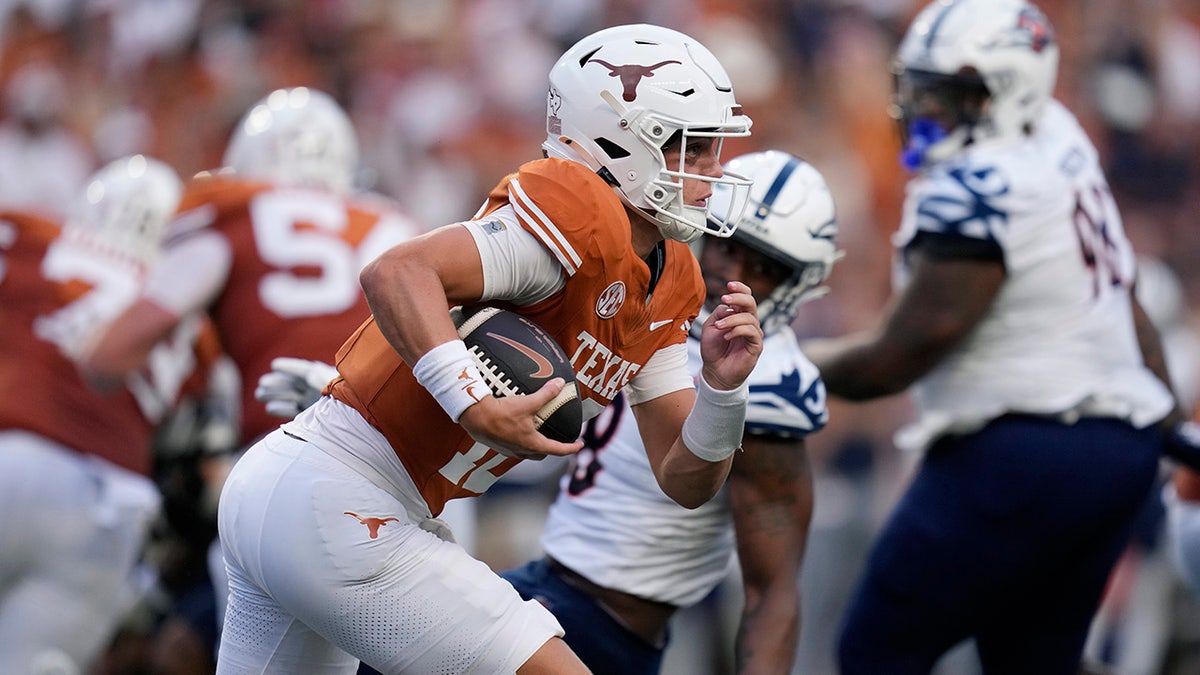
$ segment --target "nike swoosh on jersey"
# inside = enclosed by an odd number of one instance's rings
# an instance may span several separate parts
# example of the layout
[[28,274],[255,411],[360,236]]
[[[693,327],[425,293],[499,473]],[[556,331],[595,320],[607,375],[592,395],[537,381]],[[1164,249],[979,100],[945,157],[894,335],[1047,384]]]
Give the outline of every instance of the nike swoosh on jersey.
[[672,324],[674,320],[653,321],[649,325],[649,330],[654,331],[664,326]]

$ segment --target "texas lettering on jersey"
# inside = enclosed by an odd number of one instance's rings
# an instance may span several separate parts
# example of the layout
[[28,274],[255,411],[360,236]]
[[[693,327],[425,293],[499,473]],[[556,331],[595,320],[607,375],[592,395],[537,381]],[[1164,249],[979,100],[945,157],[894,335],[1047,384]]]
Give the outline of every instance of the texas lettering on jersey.
[[[494,188],[479,218],[511,206],[521,226],[540,240],[563,268],[566,285],[554,295],[530,306],[497,305],[528,317],[546,329],[571,357],[586,418],[598,414],[658,350],[686,340],[685,331],[648,329],[652,322],[667,320],[682,326],[695,317],[703,298],[703,285],[696,259],[685,244],[668,240],[664,245],[665,264],[652,294],[650,270],[632,249],[628,215],[610,186],[581,164],[555,158],[529,162]],[[354,333],[338,353],[339,376],[327,388],[328,393],[359,411],[389,442],[435,515],[448,499],[478,495],[519,461],[479,445],[447,416],[430,394],[419,384],[370,318]]]
[[571,357],[571,362],[577,374],[577,383],[597,393],[601,398],[611,401],[620,389],[625,386],[642,366],[622,358],[585,330],[578,335],[579,346]]

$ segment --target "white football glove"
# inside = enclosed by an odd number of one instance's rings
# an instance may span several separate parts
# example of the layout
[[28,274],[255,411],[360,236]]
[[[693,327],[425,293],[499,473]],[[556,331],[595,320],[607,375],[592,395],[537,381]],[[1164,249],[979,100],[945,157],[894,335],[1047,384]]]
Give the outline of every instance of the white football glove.
[[333,365],[317,361],[288,357],[278,357],[271,361],[271,371],[259,377],[255,391],[256,400],[265,403],[267,412],[273,416],[292,418],[318,400],[325,385],[339,374]]

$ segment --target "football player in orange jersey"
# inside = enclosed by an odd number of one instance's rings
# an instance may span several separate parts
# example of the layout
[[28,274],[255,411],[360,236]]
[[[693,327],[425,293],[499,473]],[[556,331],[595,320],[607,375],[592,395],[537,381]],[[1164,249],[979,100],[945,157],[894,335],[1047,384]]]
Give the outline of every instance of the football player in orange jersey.
[[[383,250],[418,233],[420,228],[387,199],[352,189],[359,156],[357,135],[347,115],[328,94],[301,87],[273,91],[247,110],[228,144],[221,169],[199,174],[186,184],[178,212],[169,226],[163,254],[140,290],[140,296],[83,352],[82,363],[89,375],[101,381],[119,378],[144,364],[151,349],[178,325],[206,312],[219,332],[221,344],[236,365],[242,386],[238,448],[243,448],[279,425],[253,398],[253,386],[275,357],[287,354],[330,361],[345,338],[370,313],[357,278],[363,265]],[[221,477],[236,456],[212,458],[211,479],[219,491]],[[223,608],[223,569],[212,569],[218,617]]]
[[96,329],[134,299],[138,278],[157,253],[162,228],[176,207],[182,187],[174,171],[161,162],[137,155],[110,162],[92,177],[62,227],[25,213],[0,213],[0,374],[7,395],[0,399],[0,565],[0,673],[87,672],[144,589],[134,573],[150,526],[159,512],[160,496],[151,478],[152,432],[194,366],[195,331],[185,326],[165,348],[179,346],[154,369],[134,374],[123,386],[103,394],[83,380],[72,360]]
[[610,27],[584,38],[564,54],[550,72],[545,158],[525,164],[501,181],[472,220],[445,226],[392,248],[367,266],[360,278],[374,314],[345,343],[336,357],[337,374],[319,400],[254,446],[232,470],[220,499],[218,522],[231,586],[217,672],[354,672],[360,659],[380,672],[580,673],[588,671],[563,642],[559,622],[539,603],[523,600],[509,584],[455,543],[437,518],[448,500],[479,495],[521,459],[574,453],[581,444],[555,442],[536,431],[533,412],[564,388],[560,379],[531,394],[500,398],[469,395],[484,381],[449,317],[453,305],[494,304],[526,315],[551,332],[572,359],[586,415],[595,415],[622,390],[640,423],[647,456],[664,491],[683,506],[697,507],[723,485],[743,432],[748,377],[763,347],[751,289],[732,280],[703,328],[699,385],[688,370],[686,338],[706,293],[697,262],[685,243],[705,234],[728,237],[741,211],[710,221],[706,203],[716,183],[728,184],[744,204],[749,181],[721,171],[722,139],[750,133],[724,69],[707,49],[685,34],[652,25]]
[[321,91],[301,87],[275,90],[247,111],[234,133],[219,171],[200,173],[186,184],[177,215],[169,225],[163,255],[143,287],[139,298],[109,326],[83,357],[83,366],[98,380],[117,378],[143,365],[151,348],[188,316],[207,311],[214,321],[223,345],[242,373],[243,395],[241,446],[245,446],[278,425],[253,399],[254,384],[275,356],[286,355],[329,360],[344,339],[344,333],[359,325],[369,311],[356,277],[364,264],[385,249],[420,232],[416,224],[381,196],[351,193],[358,160],[358,142],[349,118],[336,102]]

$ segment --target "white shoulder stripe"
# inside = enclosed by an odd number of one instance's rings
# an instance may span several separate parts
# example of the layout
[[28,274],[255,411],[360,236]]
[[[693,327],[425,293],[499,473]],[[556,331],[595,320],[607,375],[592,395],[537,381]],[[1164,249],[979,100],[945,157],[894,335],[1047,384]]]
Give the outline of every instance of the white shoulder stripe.
[[510,183],[509,196],[510,202],[521,221],[529,225],[534,233],[558,259],[560,263],[569,275],[574,275],[582,263],[581,257],[555,224],[525,194],[518,181],[514,178]]

